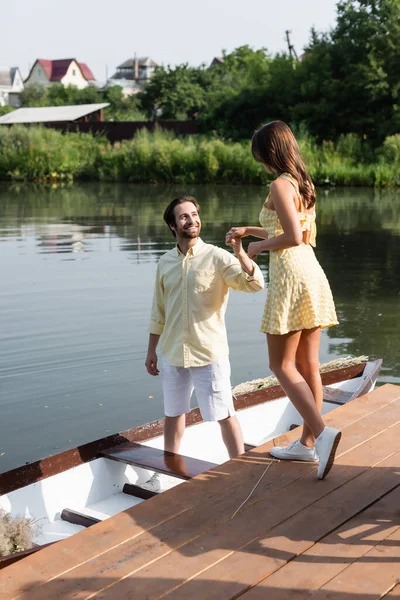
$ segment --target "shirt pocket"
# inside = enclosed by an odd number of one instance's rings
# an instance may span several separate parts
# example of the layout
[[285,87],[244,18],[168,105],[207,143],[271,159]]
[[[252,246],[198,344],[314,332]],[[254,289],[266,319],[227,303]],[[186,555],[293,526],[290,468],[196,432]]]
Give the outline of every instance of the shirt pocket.
[[207,270],[196,270],[193,287],[194,292],[200,294],[210,294],[215,291],[216,277],[216,272]]

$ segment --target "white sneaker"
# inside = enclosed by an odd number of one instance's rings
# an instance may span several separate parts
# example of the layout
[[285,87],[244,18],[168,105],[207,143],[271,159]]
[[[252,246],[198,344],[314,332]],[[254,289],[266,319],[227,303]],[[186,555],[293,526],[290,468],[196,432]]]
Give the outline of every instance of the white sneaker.
[[318,460],[315,448],[310,448],[303,445],[299,439],[286,446],[275,446],[270,450],[270,454],[274,457],[283,460],[297,460],[301,461],[314,462]]
[[156,472],[155,472],[151,478],[143,484],[140,487],[144,489],[156,492],[159,492],[161,489],[160,474]]
[[319,458],[318,477],[320,479],[324,479],[329,472],[333,464],[336,450],[341,438],[341,432],[331,427],[325,427],[324,429],[315,441],[317,454],[318,453]]

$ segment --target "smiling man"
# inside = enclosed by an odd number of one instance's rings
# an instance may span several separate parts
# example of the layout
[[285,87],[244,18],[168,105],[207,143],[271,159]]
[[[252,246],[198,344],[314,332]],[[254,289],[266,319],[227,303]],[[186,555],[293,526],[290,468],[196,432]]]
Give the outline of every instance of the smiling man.
[[164,219],[176,239],[177,245],[161,257],[158,263],[149,334],[149,343],[146,364],[147,372],[154,376],[159,375],[157,348],[161,336],[161,364],[165,419],[164,432],[164,446],[167,451],[178,452],[185,427],[185,413],[189,412],[191,395],[195,389],[200,410],[204,420],[219,422],[223,439],[231,458],[244,452],[244,448],[241,430],[235,414],[231,391],[229,353],[224,317],[230,288],[237,291],[255,292],[264,288],[264,280],[260,269],[247,255],[242,246],[241,238],[234,238],[230,243],[235,255],[214,245],[204,243],[199,236],[201,228],[198,202],[192,196],[182,196],[173,200],[165,210]]

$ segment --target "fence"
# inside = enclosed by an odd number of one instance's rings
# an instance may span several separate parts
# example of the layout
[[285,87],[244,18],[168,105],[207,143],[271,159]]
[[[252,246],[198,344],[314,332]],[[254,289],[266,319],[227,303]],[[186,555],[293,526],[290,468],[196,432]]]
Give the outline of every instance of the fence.
[[157,122],[143,121],[111,122],[113,121],[97,122],[57,123],[53,122],[43,123],[44,126],[66,132],[75,132],[90,133],[94,135],[105,135],[112,143],[132,138],[137,131],[144,128],[152,132],[157,127],[166,130],[171,130],[178,134],[187,135],[191,135],[199,133],[198,127],[196,121],[192,120],[180,121],[158,121]]

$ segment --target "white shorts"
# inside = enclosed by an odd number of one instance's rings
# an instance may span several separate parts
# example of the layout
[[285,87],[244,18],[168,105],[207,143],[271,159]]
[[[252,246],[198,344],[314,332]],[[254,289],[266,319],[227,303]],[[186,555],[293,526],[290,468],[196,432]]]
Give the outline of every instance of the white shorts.
[[230,376],[230,364],[228,356],[218,361],[202,367],[193,367],[189,368],[170,366],[165,359],[161,357],[162,371],[162,383],[164,399],[164,411],[166,416],[177,417],[190,411],[190,402],[193,390],[195,390],[202,418],[206,421],[218,421],[234,415],[235,411],[232,396]]

